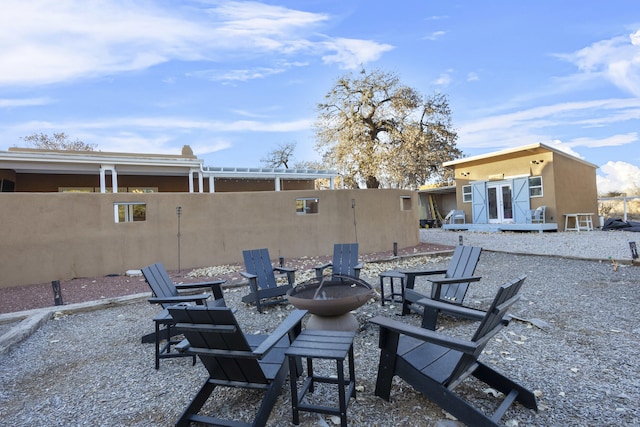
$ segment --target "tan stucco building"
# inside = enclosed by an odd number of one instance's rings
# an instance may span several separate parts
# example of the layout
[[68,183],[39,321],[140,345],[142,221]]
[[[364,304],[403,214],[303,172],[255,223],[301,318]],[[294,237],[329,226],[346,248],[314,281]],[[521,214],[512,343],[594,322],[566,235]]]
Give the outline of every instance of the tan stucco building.
[[184,146],[181,155],[142,154],[90,151],[45,150],[13,147],[6,151],[0,151],[0,192],[112,192],[116,193],[133,192],[180,192],[201,193],[251,191],[307,190],[323,188],[333,189],[337,172],[329,170],[301,169],[217,167],[205,166],[202,159],[195,157],[190,147]]
[[[531,229],[564,231],[566,214],[585,213],[597,214],[597,196],[596,173],[597,166],[559,150],[541,143],[529,145],[456,160],[444,163],[445,167],[453,168],[455,173],[457,209],[464,211],[466,227],[455,223],[454,228],[482,229],[484,227],[506,230],[524,230]],[[545,225],[531,224],[531,210],[545,206]]]
[[92,152],[58,152],[18,149],[0,153],[0,217],[4,225],[0,248],[0,288],[107,274],[119,274],[160,261],[171,270],[242,262],[242,250],[268,247],[272,256],[286,258],[332,254],[334,243],[358,242],[362,254],[415,246],[419,241],[416,193],[410,190],[390,189],[352,190],[332,189],[336,172],[317,170],[250,168],[207,168],[187,150],[177,156]]

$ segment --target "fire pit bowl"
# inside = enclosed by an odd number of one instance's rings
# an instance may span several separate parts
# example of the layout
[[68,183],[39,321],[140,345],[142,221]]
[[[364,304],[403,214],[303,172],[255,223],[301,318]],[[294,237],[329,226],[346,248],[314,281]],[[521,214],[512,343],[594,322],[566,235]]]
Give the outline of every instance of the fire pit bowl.
[[359,326],[357,321],[351,312],[363,305],[375,295],[375,291],[367,282],[351,276],[341,275],[329,275],[309,280],[288,291],[287,295],[289,303],[300,309],[306,309],[312,315],[307,323],[307,328],[312,329],[347,330],[357,330]]

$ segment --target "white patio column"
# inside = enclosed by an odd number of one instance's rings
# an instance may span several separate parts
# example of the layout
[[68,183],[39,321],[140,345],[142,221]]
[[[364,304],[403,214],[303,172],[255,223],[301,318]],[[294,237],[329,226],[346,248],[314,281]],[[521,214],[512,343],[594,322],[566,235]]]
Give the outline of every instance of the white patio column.
[[111,172],[112,180],[112,192],[116,193],[118,192],[117,173],[114,165],[101,165],[100,170],[100,193],[107,193],[106,180],[106,172],[109,171]]
[[335,179],[334,177],[330,177],[330,188],[331,190],[335,189]]
[[192,168],[189,172],[189,193],[193,193],[194,192],[193,177],[194,179],[193,173],[194,175],[194,171]]
[[106,182],[105,184],[106,179],[105,174],[105,170],[103,166],[101,166],[100,169],[99,173],[100,175],[100,192],[102,193],[106,193]]
[[210,193],[214,193],[215,191],[214,177],[210,175],[208,178],[209,180],[209,191]]
[[200,171],[198,171],[198,183],[199,187],[198,191],[199,193],[203,193],[204,186],[203,179],[204,178],[202,172]]
[[280,177],[278,176],[276,176],[275,179],[275,191],[280,191],[281,189]]
[[114,165],[114,167],[111,169],[112,173],[112,189],[113,193],[118,193],[118,185],[117,172]]

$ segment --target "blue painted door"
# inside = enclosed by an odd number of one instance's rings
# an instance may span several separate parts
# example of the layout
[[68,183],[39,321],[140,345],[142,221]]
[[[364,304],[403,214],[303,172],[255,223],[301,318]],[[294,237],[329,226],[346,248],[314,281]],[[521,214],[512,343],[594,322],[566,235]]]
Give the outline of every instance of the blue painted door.
[[513,219],[515,223],[527,223],[527,216],[530,209],[529,181],[527,176],[522,178],[517,178],[512,180],[513,206]]
[[472,223],[477,224],[484,224],[488,223],[487,204],[487,196],[486,181],[477,181],[471,183],[472,191]]

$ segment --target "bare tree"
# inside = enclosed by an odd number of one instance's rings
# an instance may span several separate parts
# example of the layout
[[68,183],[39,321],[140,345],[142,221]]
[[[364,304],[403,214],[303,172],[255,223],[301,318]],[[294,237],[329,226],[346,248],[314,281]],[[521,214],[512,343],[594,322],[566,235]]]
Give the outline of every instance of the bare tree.
[[296,142],[292,142],[288,143],[284,143],[280,144],[277,148],[272,151],[268,153],[267,157],[260,160],[266,167],[277,168],[283,166],[287,169],[289,168],[289,164],[292,160],[293,153],[296,146]]
[[36,133],[20,138],[35,148],[50,150],[86,151],[94,151],[96,147],[96,144],[88,144],[78,139],[72,140],[63,132],[58,133],[53,133],[53,137],[43,133]]
[[444,178],[447,172],[442,169],[442,162],[460,157],[461,153],[456,147],[457,134],[452,128],[448,100],[445,95],[436,95],[426,99],[414,89],[401,84],[396,74],[375,70],[369,74],[363,69],[356,78],[350,74],[340,78],[318,106],[319,114],[316,124],[317,148],[322,154],[324,163],[337,169],[343,176],[345,185],[357,188],[363,183],[368,188],[390,187],[407,188],[416,188],[428,179]]

